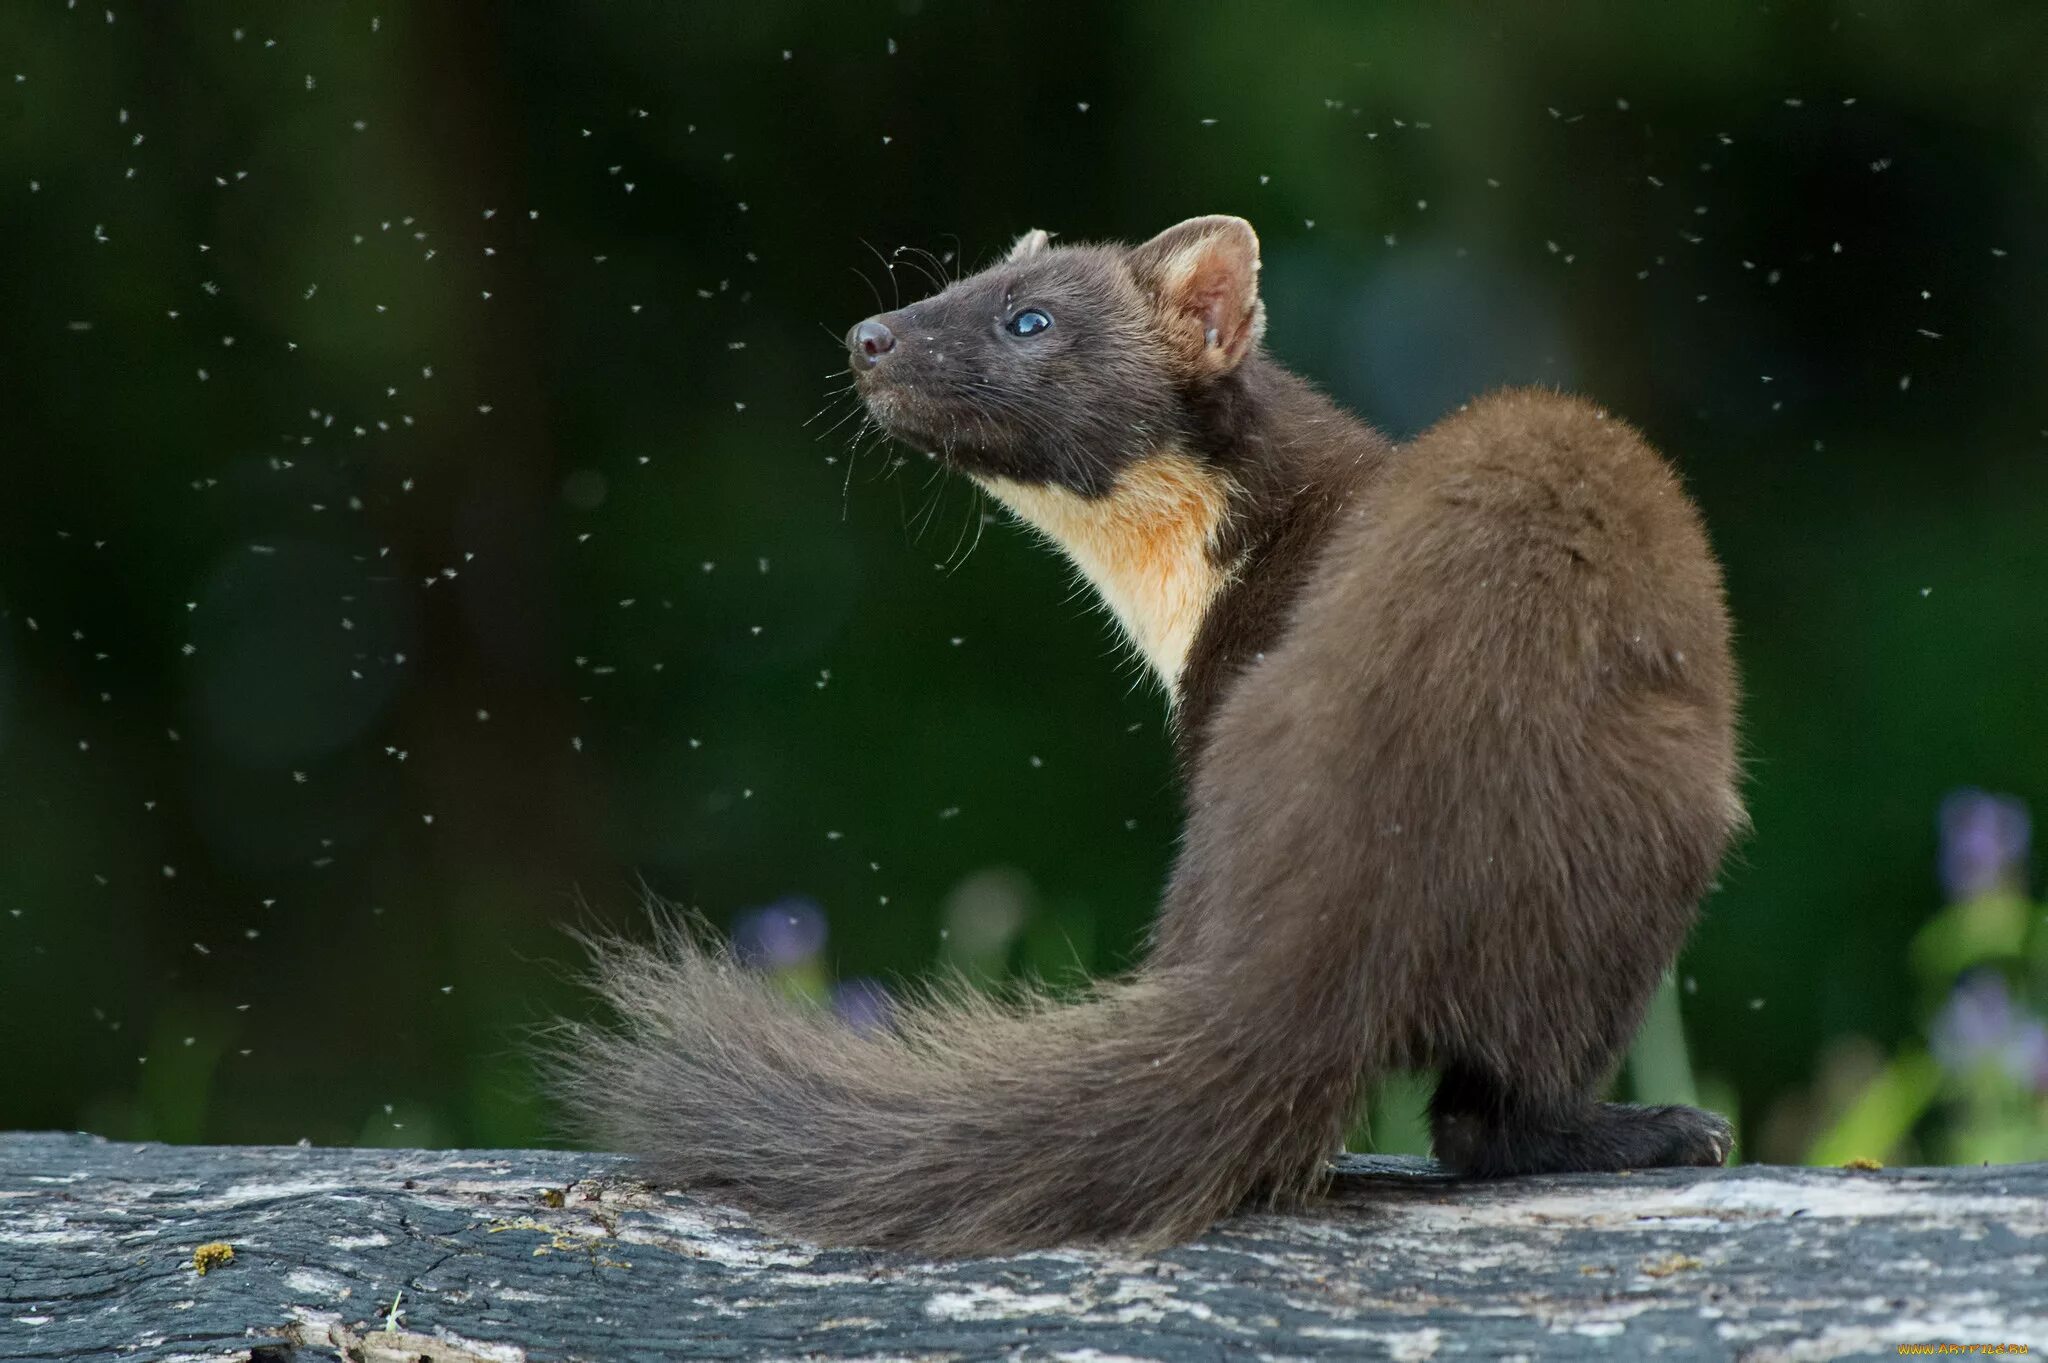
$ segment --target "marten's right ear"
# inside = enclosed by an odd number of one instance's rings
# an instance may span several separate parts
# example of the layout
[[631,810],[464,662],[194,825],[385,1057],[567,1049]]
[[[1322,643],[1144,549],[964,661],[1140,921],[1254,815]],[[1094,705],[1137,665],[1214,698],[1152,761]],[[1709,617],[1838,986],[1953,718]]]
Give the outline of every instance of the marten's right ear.
[[1199,373],[1219,375],[1234,369],[1264,332],[1264,315],[1256,284],[1260,265],[1258,238],[1248,222],[1233,216],[1207,216],[1187,220],[1130,250],[1128,260],[1134,274],[1160,305],[1166,334]]
[[1006,259],[1008,263],[1016,263],[1038,254],[1048,249],[1050,242],[1049,234],[1041,229],[1031,229],[1018,238],[1012,247]]

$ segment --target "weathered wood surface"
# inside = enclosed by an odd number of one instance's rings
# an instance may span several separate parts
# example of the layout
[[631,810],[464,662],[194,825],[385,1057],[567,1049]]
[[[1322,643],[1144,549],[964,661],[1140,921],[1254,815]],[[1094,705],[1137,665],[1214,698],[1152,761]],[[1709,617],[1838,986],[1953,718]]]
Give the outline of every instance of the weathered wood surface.
[[[278,1363],[345,1357],[361,1363],[738,1358],[875,1359],[1715,1358],[1810,1359],[1898,1357],[1900,1344],[2048,1344],[2048,1165],[1851,1172],[1750,1167],[1471,1184],[1443,1179],[1424,1161],[1353,1161],[1330,1205],[1314,1217],[1246,1216],[1159,1258],[1081,1249],[961,1262],[813,1248],[759,1232],[738,1212],[634,1183],[616,1158],[573,1153],[161,1147],[58,1135],[0,1135],[0,1359],[249,1359]],[[233,1261],[200,1276],[193,1251],[212,1241],[233,1246]]]

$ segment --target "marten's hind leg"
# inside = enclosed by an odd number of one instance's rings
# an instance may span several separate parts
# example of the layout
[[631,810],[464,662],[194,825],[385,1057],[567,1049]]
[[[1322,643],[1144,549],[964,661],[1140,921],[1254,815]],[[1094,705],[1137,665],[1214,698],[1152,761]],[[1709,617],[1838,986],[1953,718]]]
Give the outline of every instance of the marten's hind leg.
[[1718,1115],[1683,1105],[1645,1106],[1534,1094],[1472,1066],[1454,1063],[1444,1070],[1431,1105],[1433,1143],[1437,1159],[1458,1171],[1487,1178],[1530,1173],[1612,1171],[1670,1166],[1718,1166],[1724,1163],[1734,1143],[1731,1125]]

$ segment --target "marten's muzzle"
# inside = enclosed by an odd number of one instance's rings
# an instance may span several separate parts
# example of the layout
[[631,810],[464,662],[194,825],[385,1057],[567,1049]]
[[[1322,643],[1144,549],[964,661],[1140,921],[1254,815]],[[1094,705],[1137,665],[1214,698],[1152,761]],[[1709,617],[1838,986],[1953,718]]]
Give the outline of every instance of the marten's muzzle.
[[846,335],[850,370],[869,413],[890,435],[928,450],[943,442],[937,433],[952,426],[931,403],[930,385],[925,382],[929,352],[913,354],[919,347],[899,343],[908,337],[907,320],[899,313],[873,316],[855,325]]

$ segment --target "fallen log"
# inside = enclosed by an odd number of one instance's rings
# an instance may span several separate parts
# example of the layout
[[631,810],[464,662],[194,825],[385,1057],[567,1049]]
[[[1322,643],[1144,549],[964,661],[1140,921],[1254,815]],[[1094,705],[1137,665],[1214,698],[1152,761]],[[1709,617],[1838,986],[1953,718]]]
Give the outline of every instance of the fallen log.
[[1150,1258],[1098,1247],[959,1261],[809,1246],[756,1228],[743,1214],[691,1195],[644,1187],[619,1158],[578,1152],[179,1147],[17,1133],[0,1137],[0,1358],[477,1363],[527,1360],[1001,1358],[1093,1360],[1284,1358],[1809,1359],[1899,1356],[1907,1345],[2048,1345],[2048,1165],[1860,1170],[1745,1167],[1474,1183],[1448,1178],[1425,1160],[1347,1158],[1330,1201],[1308,1216],[1238,1216],[1195,1243]]

